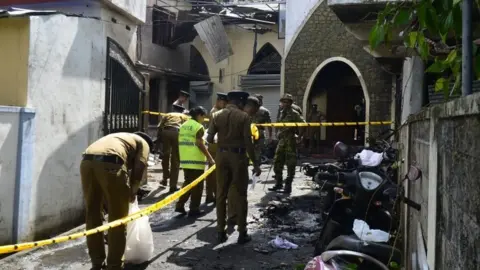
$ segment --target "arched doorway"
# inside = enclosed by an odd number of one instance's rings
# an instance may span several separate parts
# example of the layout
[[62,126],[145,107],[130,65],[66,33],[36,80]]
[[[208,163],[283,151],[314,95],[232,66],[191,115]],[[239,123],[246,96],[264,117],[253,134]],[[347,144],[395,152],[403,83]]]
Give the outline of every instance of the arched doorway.
[[263,106],[269,110],[272,117],[272,121],[276,121],[275,116],[277,115],[280,95],[281,75],[281,69],[282,57],[281,55],[272,44],[267,42],[260,49],[253,58],[249,66],[247,75],[240,76],[240,86],[242,90],[250,92],[252,94],[261,94],[263,97]]
[[[305,116],[308,118],[313,104],[316,104],[320,113],[326,122],[359,122],[368,121],[369,117],[369,98],[365,83],[357,67],[350,60],[340,57],[334,57],[326,60],[318,66],[311,76],[306,90],[303,102],[304,108],[308,108]],[[368,132],[368,126],[343,126],[341,127],[326,127],[320,129],[319,145],[328,149],[337,141],[342,141],[351,145],[363,145],[365,141],[365,132]]]
[[[213,89],[211,81],[190,81],[190,91],[191,95],[190,100],[190,108],[197,106],[202,106],[208,110],[210,110],[212,106],[212,95]],[[209,72],[208,67],[203,57],[194,45],[190,45],[190,72],[199,75],[204,75],[209,76]]]
[[250,65],[248,70],[248,74],[281,74],[281,62],[282,58],[279,53],[271,43],[265,43],[261,48],[256,54]]

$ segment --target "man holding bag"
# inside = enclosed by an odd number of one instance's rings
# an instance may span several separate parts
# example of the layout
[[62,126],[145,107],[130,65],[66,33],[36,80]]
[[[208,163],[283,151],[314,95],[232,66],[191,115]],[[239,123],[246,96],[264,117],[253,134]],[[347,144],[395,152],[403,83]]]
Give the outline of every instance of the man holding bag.
[[[92,144],[85,150],[80,167],[82,185],[86,207],[86,230],[92,229],[102,225],[102,213],[103,199],[107,201],[109,222],[126,217],[129,210],[129,203],[135,201],[136,193],[146,172],[149,153],[153,146],[153,141],[147,134],[140,132],[133,133],[114,133],[101,138]],[[105,260],[106,256],[103,235],[99,233],[87,236],[87,244],[93,267],[92,270],[109,269],[115,270],[123,267],[122,257],[124,253],[126,244],[125,225],[110,229],[108,233],[108,239],[109,247],[106,267]]]
[[[207,112],[203,107],[199,106],[194,108],[189,111],[191,118],[181,125],[179,132],[179,141],[180,165],[183,170],[185,179],[184,181],[183,188],[194,181],[204,173],[207,159],[211,165],[216,164],[208,151],[203,140],[204,133],[204,126],[202,125],[207,114]],[[201,215],[202,213],[199,208],[201,203],[201,199],[203,190],[203,180],[200,183],[188,192],[180,197],[176,205],[175,211],[185,215],[186,213],[184,206],[188,199],[190,198],[189,216],[194,217]]]

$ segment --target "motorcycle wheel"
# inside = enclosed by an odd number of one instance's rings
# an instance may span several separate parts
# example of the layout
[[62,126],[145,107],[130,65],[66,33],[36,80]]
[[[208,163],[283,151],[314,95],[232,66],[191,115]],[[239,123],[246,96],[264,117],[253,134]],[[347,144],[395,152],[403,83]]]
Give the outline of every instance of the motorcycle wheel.
[[337,222],[331,219],[329,219],[324,225],[317,241],[314,248],[314,257],[317,256],[321,255],[326,249],[329,243],[336,237],[340,235],[341,235],[341,225]]

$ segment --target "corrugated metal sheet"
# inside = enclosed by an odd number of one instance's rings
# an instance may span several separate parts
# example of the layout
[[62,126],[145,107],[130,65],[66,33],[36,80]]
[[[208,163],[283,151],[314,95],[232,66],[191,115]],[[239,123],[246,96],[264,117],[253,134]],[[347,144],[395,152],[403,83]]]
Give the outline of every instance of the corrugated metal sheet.
[[251,94],[261,94],[263,97],[263,106],[269,110],[273,122],[277,121],[276,120],[276,116],[278,111],[280,95],[280,74],[261,74],[257,75],[243,75],[239,76],[240,86],[241,89],[250,93]]
[[[202,106],[209,111],[212,107],[212,102],[211,98],[213,90],[213,85],[211,82],[207,81],[194,81],[190,82],[190,91],[191,95],[190,102],[193,103],[193,106]],[[193,99],[191,98],[194,97]]]
[[281,83],[281,79],[280,74],[259,74],[257,75],[240,75],[239,77],[240,85],[239,85],[243,90],[248,91],[250,90],[247,90],[251,88],[274,87],[280,87]]
[[207,49],[213,58],[216,64],[234,54],[228,39],[226,32],[220,17],[217,15],[211,17],[194,25],[200,38],[204,43]]

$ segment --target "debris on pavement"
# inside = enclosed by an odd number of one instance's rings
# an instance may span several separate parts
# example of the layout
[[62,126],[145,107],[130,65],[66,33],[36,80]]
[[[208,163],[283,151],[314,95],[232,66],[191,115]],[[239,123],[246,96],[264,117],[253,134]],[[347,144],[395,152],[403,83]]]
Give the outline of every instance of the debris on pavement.
[[299,246],[285,239],[278,236],[275,239],[270,241],[269,244],[276,248],[283,249],[297,249],[298,247]]

